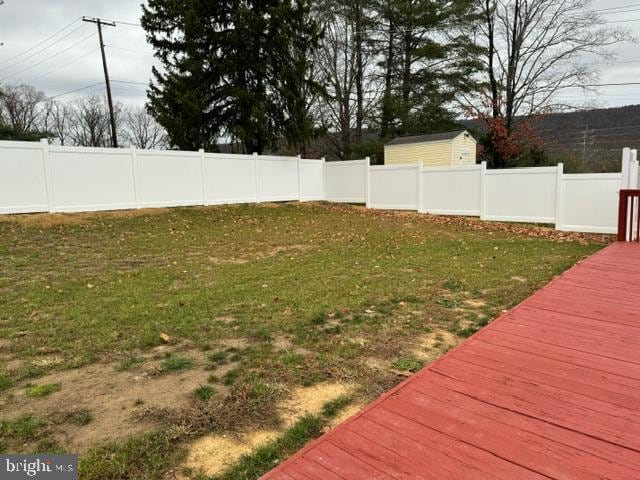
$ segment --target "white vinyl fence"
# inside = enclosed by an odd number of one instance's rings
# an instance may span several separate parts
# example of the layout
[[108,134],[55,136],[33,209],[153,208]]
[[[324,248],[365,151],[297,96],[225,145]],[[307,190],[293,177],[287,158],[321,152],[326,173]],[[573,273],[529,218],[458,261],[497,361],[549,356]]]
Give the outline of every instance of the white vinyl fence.
[[617,229],[618,192],[622,188],[639,188],[639,172],[636,150],[625,149],[623,153],[623,173],[581,174],[563,174],[563,166],[487,170],[485,163],[473,166],[455,166],[422,168],[420,161],[417,165],[370,166],[368,170],[367,207],[375,209],[405,209],[434,214],[478,216],[483,220],[546,223],[554,224],[557,230],[599,233],[615,233]]
[[219,154],[196,152],[49,146],[46,142],[4,142],[0,143],[0,213],[71,212],[161,207],[299,200],[324,200],[323,170],[325,161],[304,159],[297,157]]
[[280,201],[301,201],[324,200],[332,202],[364,203],[372,209],[412,210],[434,214],[477,216],[484,220],[547,223],[554,224],[557,230],[603,233],[616,233],[618,193],[621,188],[638,188],[639,172],[636,150],[624,149],[622,172],[601,174],[563,174],[563,166],[488,170],[485,165],[435,167],[423,168],[421,163],[371,167],[369,159],[335,162],[294,157],[222,154],[194,152],[50,146],[45,140],[38,143],[1,141],[0,146],[0,213],[65,212]]
[[368,160],[350,160],[352,161],[329,162],[325,163],[324,183],[325,187],[325,199],[332,202],[355,203],[365,203],[366,197]]

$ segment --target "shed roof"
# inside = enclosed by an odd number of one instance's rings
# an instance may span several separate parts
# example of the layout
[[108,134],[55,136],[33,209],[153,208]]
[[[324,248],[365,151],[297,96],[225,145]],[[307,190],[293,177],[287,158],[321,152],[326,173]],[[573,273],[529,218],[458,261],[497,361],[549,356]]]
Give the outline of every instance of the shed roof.
[[424,143],[440,141],[453,139],[466,132],[466,130],[458,130],[454,131],[441,133],[418,135],[398,137],[390,141],[385,145],[397,145],[417,143]]

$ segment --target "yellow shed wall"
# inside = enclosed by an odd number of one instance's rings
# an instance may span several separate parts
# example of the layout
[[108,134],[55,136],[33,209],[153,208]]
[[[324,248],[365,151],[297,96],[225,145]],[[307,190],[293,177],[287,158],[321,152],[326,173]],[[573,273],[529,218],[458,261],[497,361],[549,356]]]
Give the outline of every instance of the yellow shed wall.
[[452,155],[452,140],[448,140],[440,142],[421,143],[385,146],[384,151],[385,156],[384,161],[385,165],[399,164],[404,163],[415,163],[422,159],[424,166],[434,166],[451,165]]
[[470,165],[476,164],[476,142],[469,137],[465,137],[465,135],[460,135],[452,140],[453,160],[453,165]]

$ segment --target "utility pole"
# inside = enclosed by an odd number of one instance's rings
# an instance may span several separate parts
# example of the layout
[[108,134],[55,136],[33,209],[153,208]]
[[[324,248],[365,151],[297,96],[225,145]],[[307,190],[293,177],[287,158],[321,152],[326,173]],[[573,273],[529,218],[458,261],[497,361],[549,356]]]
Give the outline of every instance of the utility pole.
[[107,96],[110,118],[112,137],[112,144],[114,148],[118,147],[117,135],[115,117],[113,106],[110,83],[105,52],[105,46],[103,41],[102,30],[102,25],[114,27],[116,26],[115,22],[106,22],[98,18],[94,18],[82,17],[83,22],[96,23],[98,30],[100,47],[102,56],[102,60],[106,86]]

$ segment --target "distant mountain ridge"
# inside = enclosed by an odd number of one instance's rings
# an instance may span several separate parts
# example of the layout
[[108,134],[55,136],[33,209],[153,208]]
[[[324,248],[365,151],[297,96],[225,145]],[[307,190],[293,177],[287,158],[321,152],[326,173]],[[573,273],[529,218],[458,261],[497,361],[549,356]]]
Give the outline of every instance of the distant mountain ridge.
[[[628,106],[586,110],[572,112],[547,114],[536,117],[531,121],[532,127],[543,143],[546,151],[550,153],[568,152],[580,150],[584,147],[601,150],[621,149],[626,146],[631,147],[640,147],[640,105],[630,105]],[[461,122],[472,129],[482,131],[483,127],[482,122],[472,120]]]
[[[542,142],[542,146],[548,158],[548,163],[564,162],[568,171],[619,171],[622,151],[623,147],[640,148],[640,104],[627,106],[559,113],[554,113],[537,116],[530,120],[533,130]],[[486,125],[478,120],[465,120],[460,122],[479,136],[486,131]]]

